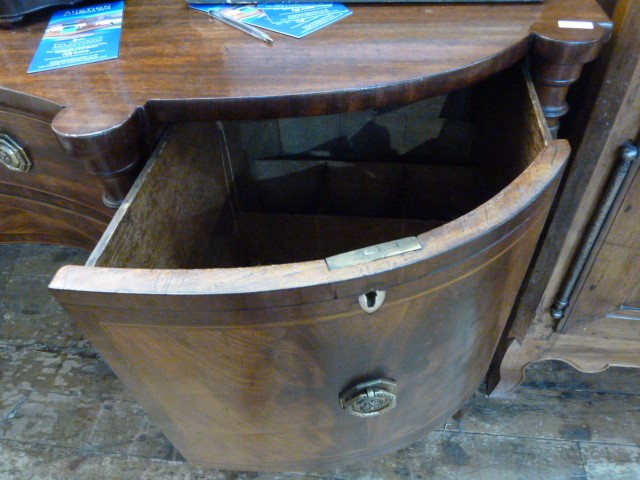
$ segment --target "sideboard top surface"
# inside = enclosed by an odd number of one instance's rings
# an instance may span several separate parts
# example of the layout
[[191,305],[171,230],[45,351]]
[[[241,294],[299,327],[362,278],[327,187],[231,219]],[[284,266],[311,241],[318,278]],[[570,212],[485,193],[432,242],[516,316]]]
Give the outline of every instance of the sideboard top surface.
[[[183,0],[128,0],[125,7],[120,56],[115,60],[27,75],[26,71],[47,25],[47,15],[12,29],[0,30],[0,71],[0,105],[22,103],[57,112],[53,128],[65,135],[90,135],[122,125],[140,106],[160,121],[199,120],[314,115],[370,108],[411,101],[465,86],[510,65],[525,54],[533,34],[571,42],[593,41],[612,25],[595,0],[546,0],[543,4],[403,5],[351,5],[354,15],[299,40],[276,34],[272,47],[189,8]],[[595,30],[557,28],[558,19],[593,21]]]

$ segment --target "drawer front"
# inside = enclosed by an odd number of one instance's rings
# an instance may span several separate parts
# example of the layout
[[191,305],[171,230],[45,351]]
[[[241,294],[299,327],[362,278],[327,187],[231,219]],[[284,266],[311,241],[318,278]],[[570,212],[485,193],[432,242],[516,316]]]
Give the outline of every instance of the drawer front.
[[[52,291],[186,459],[200,465],[243,470],[290,470],[335,466],[400,448],[420,438],[453,414],[474,393],[488,367],[527,268],[569,151],[565,141],[553,141],[545,128],[531,86],[508,78],[512,96],[500,81],[478,97],[480,109],[474,145],[479,151],[465,171],[476,165],[492,166],[485,177],[497,189],[489,200],[453,220],[428,223],[427,219],[333,216],[322,213],[242,211],[242,200],[251,170],[244,163],[255,145],[265,151],[262,135],[270,130],[270,124],[257,124],[250,128],[203,124],[177,125],[151,159],[85,267],[64,267],[51,282]],[[310,173],[335,185],[390,169],[342,163],[303,162],[292,164],[273,163],[265,176],[270,182],[285,170],[292,195],[309,184]],[[318,259],[266,265],[240,264],[238,259],[261,262],[260,252],[279,242],[278,258],[286,259],[297,248],[319,255],[318,240],[342,246],[363,241],[366,247],[332,261]],[[510,102],[506,111],[496,112],[493,91]],[[347,194],[358,201],[358,182],[351,181]],[[367,243],[370,238],[385,239],[385,231],[392,241],[380,246]],[[513,175],[506,185],[496,179],[498,170]],[[512,128],[509,141],[497,141],[508,126]],[[391,185],[388,177],[374,178],[374,185]],[[378,415],[360,417],[358,408]],[[395,211],[385,201],[384,216]],[[371,252],[379,252],[374,261],[366,258]],[[375,192],[368,183],[365,195]],[[259,231],[272,226],[268,236]],[[393,250],[408,243],[411,248]]]
[[[235,297],[236,310],[227,310],[224,300],[214,295],[198,297],[145,298],[123,311],[120,303],[126,295],[92,296],[92,305],[80,305],[65,296],[59,297],[126,385],[133,390],[156,422],[188,461],[196,464],[239,470],[284,470],[330,467],[404,447],[442,425],[472,395],[482,381],[510,311],[529,257],[544,219],[544,210],[537,206],[529,217],[497,242],[450,268],[429,272],[414,281],[387,288],[384,276],[369,280],[386,291],[384,303],[375,313],[367,313],[359,306],[359,294],[326,302],[271,308],[240,308],[255,301],[250,294]],[[361,418],[349,414],[340,406],[339,395],[360,382],[389,378],[397,384],[397,406],[377,417]],[[295,291],[273,292],[272,303],[288,303]]]
[[[102,191],[96,179],[91,177],[79,160],[63,151],[47,119],[32,112],[13,110],[6,106],[0,108],[0,133],[5,141],[22,148],[28,164],[24,169],[10,169],[3,163],[0,167],[0,209],[2,213],[0,224],[0,242],[34,242],[59,243],[87,248],[93,248],[104,231],[113,214],[102,203]],[[8,151],[6,144],[3,151],[6,156]]]

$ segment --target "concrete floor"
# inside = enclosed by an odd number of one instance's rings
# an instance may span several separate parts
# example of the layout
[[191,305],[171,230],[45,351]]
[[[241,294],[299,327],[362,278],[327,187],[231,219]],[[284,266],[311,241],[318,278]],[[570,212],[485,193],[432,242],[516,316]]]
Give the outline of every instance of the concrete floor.
[[133,479],[261,479],[367,479],[507,479],[640,480],[640,370],[612,369],[599,374],[582,374],[558,362],[543,362],[529,368],[526,381],[513,399],[490,399],[480,392],[468,403],[468,412],[460,423],[452,420],[421,441],[401,451],[377,459],[327,471],[269,474],[208,470],[189,466],[131,397],[47,291],[47,284],[54,272],[63,264],[83,264],[88,254],[70,247],[30,245],[0,245],[0,479]]

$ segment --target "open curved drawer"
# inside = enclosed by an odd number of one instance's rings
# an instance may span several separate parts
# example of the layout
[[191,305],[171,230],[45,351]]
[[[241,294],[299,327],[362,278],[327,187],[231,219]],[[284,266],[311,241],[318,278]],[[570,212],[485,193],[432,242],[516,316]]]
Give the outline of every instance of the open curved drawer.
[[[469,89],[409,107],[311,119],[175,125],[152,157],[85,267],[64,266],[49,287],[187,461],[202,465],[243,470],[297,470],[337,465],[400,448],[441,425],[473,394],[485,374],[527,268],[570,149],[565,141],[551,140],[532,87],[516,69]],[[333,142],[318,142],[318,127],[337,124]],[[392,129],[406,121],[398,137]],[[358,144],[355,132],[367,141]]]

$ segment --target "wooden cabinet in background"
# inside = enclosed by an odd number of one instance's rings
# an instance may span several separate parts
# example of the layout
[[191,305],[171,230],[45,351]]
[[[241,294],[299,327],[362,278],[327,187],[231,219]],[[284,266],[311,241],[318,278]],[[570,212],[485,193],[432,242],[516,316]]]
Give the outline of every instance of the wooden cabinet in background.
[[499,369],[491,377],[494,395],[511,395],[522,379],[526,365],[537,361],[551,359],[562,360],[585,372],[597,372],[612,366],[640,367],[640,182],[638,152],[640,137],[640,3],[625,0],[618,2],[614,19],[616,29],[601,71],[601,86],[596,96],[587,126],[559,197],[558,205],[508,332],[506,353]]

